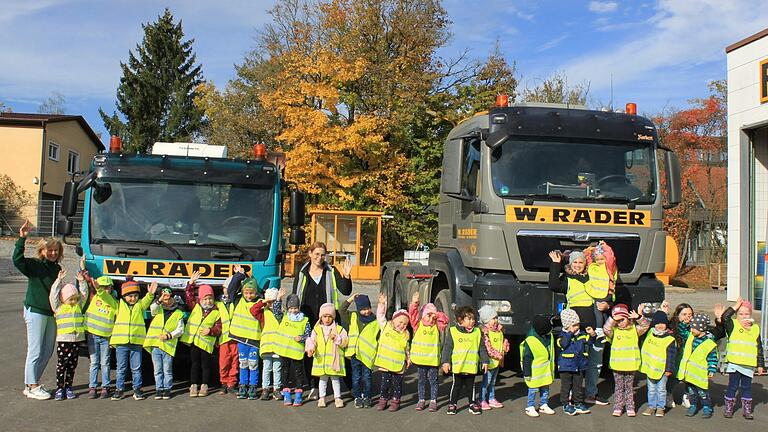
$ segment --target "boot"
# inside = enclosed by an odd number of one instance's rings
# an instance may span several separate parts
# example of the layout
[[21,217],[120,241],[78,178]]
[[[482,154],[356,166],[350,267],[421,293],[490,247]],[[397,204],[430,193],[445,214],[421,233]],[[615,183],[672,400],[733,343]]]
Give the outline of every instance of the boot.
[[723,413],[725,418],[732,418],[734,413],[735,407],[735,398],[730,398],[726,396],[724,402],[724,411]]
[[744,418],[749,420],[753,420],[753,406],[752,399],[750,398],[741,398],[742,405],[743,409],[743,416]]
[[282,392],[283,400],[283,404],[286,406],[292,406],[291,393],[290,389],[285,388]]
[[297,407],[301,406],[303,402],[302,399],[303,392],[302,389],[297,389],[294,394],[293,407]]

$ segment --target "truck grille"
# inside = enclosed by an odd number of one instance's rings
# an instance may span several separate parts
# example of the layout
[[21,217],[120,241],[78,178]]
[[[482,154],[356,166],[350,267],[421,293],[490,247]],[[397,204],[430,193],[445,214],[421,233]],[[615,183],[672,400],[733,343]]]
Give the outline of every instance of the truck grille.
[[517,244],[521,260],[526,271],[539,272],[549,272],[550,261],[548,253],[553,250],[581,250],[600,240],[604,240],[612,247],[617,258],[617,264],[620,273],[631,273],[634,269],[640,245],[640,235],[628,233],[569,231],[519,230],[517,234]]

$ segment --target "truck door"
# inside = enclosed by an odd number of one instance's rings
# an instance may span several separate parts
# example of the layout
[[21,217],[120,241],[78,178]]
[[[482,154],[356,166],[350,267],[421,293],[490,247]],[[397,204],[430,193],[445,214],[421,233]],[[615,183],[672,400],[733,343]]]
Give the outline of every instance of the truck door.
[[[455,205],[456,211],[455,215],[456,231],[456,246],[463,256],[466,264],[470,262],[472,256],[476,254],[477,246],[477,229],[473,224],[474,202],[461,200],[455,200]],[[480,177],[481,142],[479,138],[468,138],[465,142],[463,153],[462,180],[462,189],[466,195],[478,198]]]

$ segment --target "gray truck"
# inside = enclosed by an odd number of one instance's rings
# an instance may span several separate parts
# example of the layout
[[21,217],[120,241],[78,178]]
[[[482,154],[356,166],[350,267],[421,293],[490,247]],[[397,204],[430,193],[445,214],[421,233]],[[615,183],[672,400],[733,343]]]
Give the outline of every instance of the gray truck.
[[[428,261],[387,262],[382,266],[381,291],[390,298],[390,310],[406,306],[417,289],[423,302],[430,300],[445,312],[453,305],[494,306],[507,336],[517,341],[526,334],[532,317],[539,313],[556,314],[566,300],[548,289],[549,251],[580,249],[602,239],[615,250],[619,274],[615,300],[635,306],[664,300],[664,286],[654,274],[663,271],[665,262],[665,233],[662,228],[663,210],[680,203],[680,164],[675,154],[659,142],[655,127],[649,119],[637,115],[633,104],[627,104],[627,112],[598,111],[556,104],[501,105],[463,121],[451,131],[444,145],[440,196],[438,246],[428,251]],[[661,182],[666,184],[666,197],[661,192]]]

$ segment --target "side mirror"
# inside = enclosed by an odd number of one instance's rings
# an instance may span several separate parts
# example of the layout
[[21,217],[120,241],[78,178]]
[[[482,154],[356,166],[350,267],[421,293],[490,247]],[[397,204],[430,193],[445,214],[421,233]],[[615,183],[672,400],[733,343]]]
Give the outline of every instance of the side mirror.
[[496,131],[489,134],[485,141],[487,146],[492,149],[495,149],[507,141],[510,136],[508,132],[504,129],[500,129]]
[[302,227],[296,227],[291,229],[290,237],[288,242],[293,245],[301,245],[305,244],[306,240],[306,234]]
[[64,191],[62,196],[61,209],[61,215],[65,217],[71,217],[76,214],[78,197],[77,184],[74,180],[70,180],[64,184]]
[[72,234],[73,230],[73,222],[65,217],[60,217],[57,221],[56,230],[59,235],[64,236],[68,236]]
[[450,195],[456,194],[457,195],[462,193],[461,187],[462,171],[464,148],[466,144],[463,138],[456,139],[447,141],[445,146],[443,158],[443,170],[441,178],[441,192]]
[[665,163],[667,183],[667,195],[668,203],[663,207],[668,208],[672,208],[678,205],[682,201],[681,190],[681,169],[679,160],[676,154],[671,151],[666,151],[665,158]]
[[[291,190],[290,193],[289,216],[289,225],[292,227],[302,227],[305,223],[305,214],[306,210],[305,203],[305,194],[297,190]],[[295,244],[292,240],[291,244]],[[300,244],[304,244],[303,240]]]

